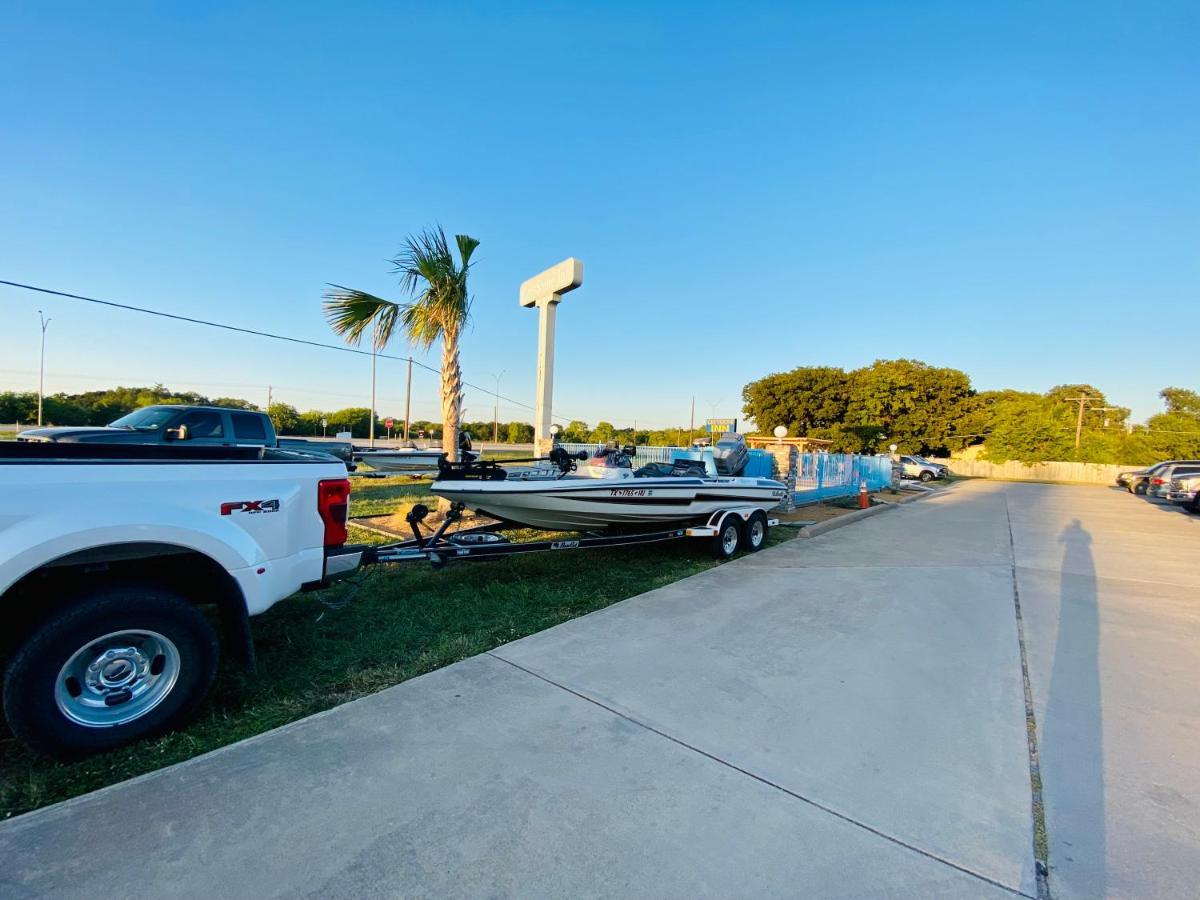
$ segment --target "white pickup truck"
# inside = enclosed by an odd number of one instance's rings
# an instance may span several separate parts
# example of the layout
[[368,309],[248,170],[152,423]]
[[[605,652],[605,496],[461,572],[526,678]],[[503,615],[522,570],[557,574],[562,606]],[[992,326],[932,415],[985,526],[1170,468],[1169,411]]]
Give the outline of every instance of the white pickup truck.
[[36,751],[63,758],[83,756],[169,729],[195,711],[213,682],[220,646],[252,668],[254,659],[248,619],[297,591],[318,587],[359,567],[366,547],[347,546],[346,516],[350,488],[344,463],[330,457],[278,449],[3,443],[0,447],[0,655],[3,660],[3,710],[12,733]]

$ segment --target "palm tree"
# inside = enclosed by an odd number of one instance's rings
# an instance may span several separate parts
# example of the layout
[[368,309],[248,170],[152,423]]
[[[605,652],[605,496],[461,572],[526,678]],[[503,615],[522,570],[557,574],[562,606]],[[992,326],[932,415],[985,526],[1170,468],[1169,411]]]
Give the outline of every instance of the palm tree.
[[456,262],[443,229],[439,226],[408,237],[401,251],[392,262],[403,292],[410,296],[409,302],[398,303],[361,291],[333,284],[325,294],[323,309],[333,330],[352,344],[358,344],[369,327],[373,346],[378,353],[385,349],[399,326],[412,344],[428,350],[439,338],[442,343],[441,389],[443,424],[442,446],[450,460],[457,460],[459,427],[462,410],[462,377],[459,362],[459,340],[468,321],[471,303],[467,282],[472,256],[480,241],[465,235],[455,235],[459,258]]

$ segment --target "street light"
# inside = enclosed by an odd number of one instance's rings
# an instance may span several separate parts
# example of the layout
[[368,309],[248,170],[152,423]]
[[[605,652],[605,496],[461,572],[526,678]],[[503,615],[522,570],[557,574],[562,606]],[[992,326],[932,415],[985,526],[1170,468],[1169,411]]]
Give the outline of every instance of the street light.
[[493,423],[493,443],[498,443],[498,409],[499,391],[500,381],[507,370],[503,370],[497,375],[492,375],[496,383]]
[[45,340],[46,330],[51,320],[44,317],[43,311],[39,309],[39,317],[41,324],[41,345],[39,375],[38,407],[37,422],[38,426],[42,426],[43,422],[44,373],[45,349]]

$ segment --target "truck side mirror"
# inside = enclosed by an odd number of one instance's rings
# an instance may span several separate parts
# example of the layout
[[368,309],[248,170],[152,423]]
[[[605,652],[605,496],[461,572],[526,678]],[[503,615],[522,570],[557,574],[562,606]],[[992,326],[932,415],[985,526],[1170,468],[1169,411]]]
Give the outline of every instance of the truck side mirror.
[[186,424],[181,424],[175,428],[169,428],[164,431],[163,435],[165,441],[183,441],[188,439],[188,428]]

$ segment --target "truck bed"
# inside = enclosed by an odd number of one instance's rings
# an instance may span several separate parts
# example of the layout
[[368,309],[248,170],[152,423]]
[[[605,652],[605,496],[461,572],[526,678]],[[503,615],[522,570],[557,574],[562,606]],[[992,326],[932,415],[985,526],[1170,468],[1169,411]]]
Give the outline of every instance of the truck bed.
[[209,462],[249,462],[258,461],[326,464],[340,461],[331,457],[302,451],[252,446],[237,446],[233,447],[179,444],[145,444],[18,442],[0,441],[0,464],[96,461],[186,463]]

